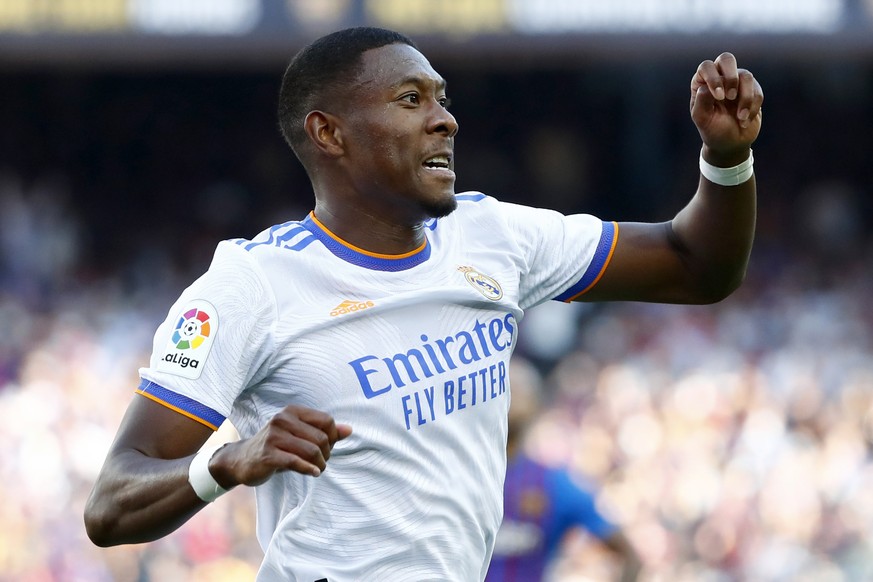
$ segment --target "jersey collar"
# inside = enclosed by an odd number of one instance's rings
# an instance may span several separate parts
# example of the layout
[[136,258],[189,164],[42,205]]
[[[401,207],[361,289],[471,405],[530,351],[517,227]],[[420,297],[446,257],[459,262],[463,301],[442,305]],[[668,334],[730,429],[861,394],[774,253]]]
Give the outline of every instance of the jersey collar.
[[345,241],[333,233],[315,217],[313,211],[301,222],[332,254],[345,261],[354,265],[373,270],[394,272],[406,270],[425,262],[431,255],[431,246],[427,238],[421,246],[407,253],[395,255],[373,253],[355,246]]

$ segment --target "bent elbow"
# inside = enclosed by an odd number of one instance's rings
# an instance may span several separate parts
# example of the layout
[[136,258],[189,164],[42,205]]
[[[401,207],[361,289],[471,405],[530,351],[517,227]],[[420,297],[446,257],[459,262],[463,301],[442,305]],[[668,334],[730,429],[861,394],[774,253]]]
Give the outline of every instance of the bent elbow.
[[95,501],[93,495],[89,499],[84,512],[84,522],[86,533],[91,542],[100,547],[109,547],[118,544],[113,535],[114,525],[118,522],[110,514],[108,510]]
[[90,527],[86,523],[86,532],[91,542],[95,545],[102,548],[108,548],[118,544],[112,542],[111,538],[102,534],[102,530],[94,529]]
[[734,293],[742,284],[745,278],[746,273],[745,268],[731,273],[721,272],[719,275],[708,280],[699,288],[697,296],[697,303],[704,305],[714,304],[722,301]]
[[84,517],[84,521],[86,533],[91,542],[97,546],[102,547],[108,547],[112,546],[111,538],[108,534],[109,529],[106,525],[104,521],[92,514],[86,511]]

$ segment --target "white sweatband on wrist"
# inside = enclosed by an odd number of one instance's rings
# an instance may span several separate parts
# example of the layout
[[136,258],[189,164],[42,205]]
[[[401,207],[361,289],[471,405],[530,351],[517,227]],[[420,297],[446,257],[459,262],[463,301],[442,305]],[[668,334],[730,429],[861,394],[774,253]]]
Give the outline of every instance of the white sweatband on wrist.
[[747,160],[733,167],[725,168],[714,166],[705,161],[701,152],[699,160],[700,172],[702,176],[711,182],[723,186],[734,186],[739,185],[749,180],[752,176],[754,172],[753,166],[754,160],[751,150]]
[[215,447],[202,450],[197,453],[192,460],[189,466],[189,482],[198,497],[205,502],[210,503],[228,491],[220,486],[209,471],[208,465],[210,460],[220,447]]

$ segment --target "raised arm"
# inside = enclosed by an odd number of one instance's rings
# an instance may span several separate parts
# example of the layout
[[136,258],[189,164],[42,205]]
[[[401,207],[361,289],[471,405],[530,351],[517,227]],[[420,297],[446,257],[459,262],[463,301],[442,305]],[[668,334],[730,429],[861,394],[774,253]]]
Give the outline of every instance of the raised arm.
[[[744,277],[752,246],[756,215],[756,186],[754,176],[736,185],[720,185],[701,175],[697,191],[688,204],[669,222],[656,224],[620,223],[617,242],[609,264],[600,280],[589,292],[578,298],[583,301],[623,300],[677,303],[711,303],[721,300],[738,287]],[[691,81],[690,114],[702,139],[702,167],[728,168],[745,166],[751,154],[751,146],[761,129],[763,92],[759,84],[748,70],[738,69],[735,56],[724,52],[714,61],[702,61]],[[709,168],[709,176],[723,172]]]
[[[194,456],[212,432],[211,428],[138,394],[128,409],[86,505],[85,522],[87,533],[95,544],[105,546],[152,541],[174,531],[207,504],[197,495],[189,482],[189,467]],[[207,468],[213,479],[226,491],[239,484],[254,486],[264,482],[277,472],[289,470],[316,476],[324,470],[333,444],[351,433],[350,426],[336,425],[330,416],[322,412],[290,405],[274,417],[254,437],[223,446],[208,462]]]

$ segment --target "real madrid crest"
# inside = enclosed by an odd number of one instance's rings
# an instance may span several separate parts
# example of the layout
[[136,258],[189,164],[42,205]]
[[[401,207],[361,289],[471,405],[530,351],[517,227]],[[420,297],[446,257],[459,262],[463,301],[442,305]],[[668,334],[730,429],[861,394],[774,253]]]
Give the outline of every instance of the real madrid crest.
[[503,292],[499,283],[494,279],[477,271],[474,267],[465,266],[461,266],[457,269],[462,272],[470,285],[488,299],[493,301],[497,301],[503,297]]

